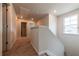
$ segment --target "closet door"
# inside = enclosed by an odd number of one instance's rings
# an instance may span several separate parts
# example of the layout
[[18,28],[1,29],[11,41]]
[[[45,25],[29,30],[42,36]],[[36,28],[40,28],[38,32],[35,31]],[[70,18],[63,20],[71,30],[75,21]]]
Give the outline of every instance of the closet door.
[[8,45],[7,36],[7,27],[8,29],[7,22],[7,5],[8,4],[4,3],[2,5],[2,19],[3,27],[3,31],[2,35],[3,33],[2,38],[2,48],[3,52],[6,51],[7,51],[7,43]]
[[27,35],[27,23],[25,22],[21,22],[21,37],[26,37]]

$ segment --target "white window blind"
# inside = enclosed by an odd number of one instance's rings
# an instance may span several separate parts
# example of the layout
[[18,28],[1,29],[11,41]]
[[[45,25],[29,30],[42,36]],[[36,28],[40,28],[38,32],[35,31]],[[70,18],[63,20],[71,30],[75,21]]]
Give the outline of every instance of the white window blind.
[[74,34],[78,33],[78,15],[76,13],[75,15],[69,16],[64,18],[64,33]]

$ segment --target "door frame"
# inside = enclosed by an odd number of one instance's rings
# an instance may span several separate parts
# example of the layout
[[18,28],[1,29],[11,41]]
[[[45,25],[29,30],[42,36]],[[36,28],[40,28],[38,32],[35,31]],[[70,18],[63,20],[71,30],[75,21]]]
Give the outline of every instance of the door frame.
[[[6,16],[4,16],[2,15],[2,17],[5,17],[5,20],[3,19],[4,21],[2,21],[3,22],[3,24],[5,23],[5,25],[3,25],[3,31],[5,29],[5,32],[2,32],[5,33],[5,39],[4,38],[1,39],[5,40],[6,42],[2,44],[5,44],[6,46],[5,48],[6,48],[5,51],[4,50],[3,48],[2,51],[3,52],[2,55],[5,55],[4,52],[8,50],[8,18],[7,18],[8,16],[7,16],[7,13],[8,13],[8,4],[7,3],[2,3],[2,10],[5,7],[5,10],[6,11],[5,14],[6,14]],[[1,36],[4,37],[4,35]],[[5,22],[4,22],[5,21]],[[3,46],[4,47],[4,46]]]

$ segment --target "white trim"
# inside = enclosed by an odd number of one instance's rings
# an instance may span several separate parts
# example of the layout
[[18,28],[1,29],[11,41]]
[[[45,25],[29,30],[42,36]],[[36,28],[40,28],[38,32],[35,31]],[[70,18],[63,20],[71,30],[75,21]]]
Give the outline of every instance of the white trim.
[[34,48],[38,55],[39,55],[39,52],[38,51],[32,43],[31,41],[32,48],[33,47]]
[[50,56],[56,56],[56,55],[52,53],[48,50],[45,52]]
[[33,47],[39,56],[40,56],[46,52],[47,51],[43,51],[39,52],[35,47],[31,41],[32,48]]
[[48,56],[56,56],[56,55],[52,53],[48,50],[43,51],[39,52],[39,56],[41,56],[45,53],[47,53]]
[[47,52],[45,51],[41,51],[40,53],[39,51],[39,56],[41,56],[45,53]]
[[52,53],[48,50],[41,51],[39,52],[32,43],[31,41],[32,48],[33,47],[39,56],[41,56],[45,53],[46,53],[50,56],[56,56],[56,55]]

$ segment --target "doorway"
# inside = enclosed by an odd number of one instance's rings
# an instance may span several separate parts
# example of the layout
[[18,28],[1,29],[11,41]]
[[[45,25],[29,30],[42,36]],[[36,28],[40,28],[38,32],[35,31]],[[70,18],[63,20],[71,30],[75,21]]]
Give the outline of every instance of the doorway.
[[25,22],[21,22],[21,37],[26,37],[27,35],[27,23]]

